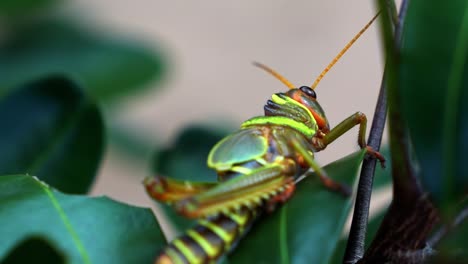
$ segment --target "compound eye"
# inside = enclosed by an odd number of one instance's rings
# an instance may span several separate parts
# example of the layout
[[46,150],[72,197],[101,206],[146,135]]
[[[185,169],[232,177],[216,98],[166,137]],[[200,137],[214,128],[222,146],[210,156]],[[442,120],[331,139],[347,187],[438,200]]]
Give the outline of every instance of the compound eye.
[[301,86],[299,89],[304,93],[310,97],[312,97],[312,98],[316,99],[316,94],[314,90],[307,86]]

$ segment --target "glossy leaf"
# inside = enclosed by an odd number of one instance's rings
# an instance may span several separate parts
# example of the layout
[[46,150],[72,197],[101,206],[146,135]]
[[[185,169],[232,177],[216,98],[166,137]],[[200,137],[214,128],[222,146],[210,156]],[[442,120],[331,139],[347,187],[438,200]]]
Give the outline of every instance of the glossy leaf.
[[31,25],[11,29],[0,46],[0,93],[5,93],[5,91],[27,80],[33,79],[49,74],[64,73],[83,82],[85,89],[94,97],[100,99],[112,99],[148,85],[149,81],[160,80],[163,74],[164,60],[162,55],[143,46],[121,38],[115,38],[107,34],[92,31],[61,21],[50,21],[36,22]]
[[89,98],[85,96],[76,84],[61,76],[52,76],[25,85],[0,100],[0,175],[11,174],[26,174],[35,175],[56,188],[69,193],[83,193],[87,191],[92,183],[103,152],[103,121],[97,106]]
[[454,203],[468,192],[468,169],[465,164],[468,147],[468,105],[468,65],[468,2],[464,0],[456,0],[447,2],[418,0],[410,2],[408,9],[401,51],[400,84],[404,116],[408,122],[417,158],[421,166],[423,183],[439,204],[443,203],[445,208]]
[[[267,215],[256,223],[248,234],[239,244],[238,248],[228,258],[230,263],[247,263],[253,260],[257,263],[329,263],[336,247],[340,239],[342,230],[352,204],[352,198],[345,198],[339,194],[327,190],[313,174],[298,184],[296,191],[292,199],[271,215]],[[327,165],[325,169],[331,178],[352,186],[357,178],[359,167],[364,155],[364,151],[360,151]]]
[[1,236],[0,245],[0,260],[4,258],[15,250],[16,245],[23,242],[25,238],[32,236],[41,238],[46,241],[50,242],[69,263],[152,263],[157,252],[165,242],[159,227],[153,214],[149,209],[138,208],[116,202],[105,197],[94,198],[60,193],[34,178],[26,175],[0,176],[0,231]]

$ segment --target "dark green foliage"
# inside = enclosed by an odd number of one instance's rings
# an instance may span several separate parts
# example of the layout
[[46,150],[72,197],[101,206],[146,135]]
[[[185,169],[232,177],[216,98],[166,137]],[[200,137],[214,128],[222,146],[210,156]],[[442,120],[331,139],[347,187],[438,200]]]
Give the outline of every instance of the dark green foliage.
[[466,0],[455,0],[450,2],[432,1],[410,1],[405,26],[401,51],[400,86],[403,113],[409,127],[417,158],[421,166],[421,178],[425,186],[431,193],[436,202],[446,208],[458,200],[468,192],[468,170],[465,163],[468,150],[468,99],[468,7]]
[[136,88],[143,88],[150,80],[160,80],[164,72],[164,59],[162,55],[146,48],[129,40],[109,36],[74,25],[69,21],[55,20],[35,21],[30,24],[13,27],[4,41],[0,42],[0,93],[4,93],[11,87],[22,83],[26,80],[34,79],[49,74],[65,74],[82,82],[84,87],[94,98],[104,100],[114,99],[131,92],[135,92]]
[[7,18],[13,18],[16,16],[23,16],[26,14],[30,14],[44,9],[52,5],[62,1],[56,0],[2,0],[0,3],[0,16]]
[[95,103],[82,93],[76,84],[61,76],[53,76],[24,85],[7,96],[0,99],[0,167],[0,175],[13,174],[27,174],[36,176],[56,188],[68,193],[86,193],[93,181],[100,162],[103,151],[104,139],[104,130],[102,117]]
[[[104,197],[96,198],[65,194],[54,189],[56,188],[68,193],[84,193],[88,191],[93,181],[104,151],[104,123],[95,99],[108,101],[141,89],[152,80],[161,80],[165,69],[163,55],[158,50],[150,49],[137,42],[81,26],[70,20],[50,17],[53,5],[62,1],[46,0],[32,1],[26,0],[0,1],[0,15],[2,19],[2,36],[0,46],[0,182],[0,263],[151,263],[157,252],[165,242],[153,213],[148,209],[142,209],[116,202]],[[77,80],[81,87],[69,79]],[[29,175],[39,176],[41,181]]]
[[107,198],[94,198],[60,193],[34,178],[26,175],[0,176],[0,231],[3,238],[0,242],[0,259],[4,258],[15,246],[25,238],[33,235],[48,241],[71,263],[150,263],[154,257],[157,249],[162,247],[165,241],[154,216],[149,209],[138,208],[116,202]]

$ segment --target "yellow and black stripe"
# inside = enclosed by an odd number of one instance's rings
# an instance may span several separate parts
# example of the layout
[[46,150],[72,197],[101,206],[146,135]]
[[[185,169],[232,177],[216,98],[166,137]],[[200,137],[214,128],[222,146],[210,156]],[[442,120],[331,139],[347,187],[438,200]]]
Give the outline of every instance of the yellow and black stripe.
[[197,225],[190,229],[183,235],[173,240],[158,257],[155,263],[160,264],[185,264],[208,263],[213,262],[218,259],[221,255],[233,249],[238,241],[246,232],[257,216],[257,211],[245,208],[241,208],[239,211],[226,214],[221,214],[213,218],[200,220]]

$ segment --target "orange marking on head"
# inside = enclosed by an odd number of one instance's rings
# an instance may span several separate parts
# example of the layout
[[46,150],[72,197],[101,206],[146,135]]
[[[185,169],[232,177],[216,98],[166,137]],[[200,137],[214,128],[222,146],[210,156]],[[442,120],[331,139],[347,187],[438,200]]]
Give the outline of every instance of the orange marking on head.
[[301,92],[299,90],[296,90],[291,94],[291,98],[298,102],[302,104],[304,104],[301,96]]
[[291,95],[291,98],[303,105],[310,111],[318,125],[320,129],[321,128],[325,127],[327,123],[326,119],[319,114],[311,107],[306,104],[303,100],[302,95],[301,97],[302,93],[300,90],[296,90],[298,91],[294,91]]
[[314,117],[315,121],[316,119],[317,124],[320,129],[326,126],[327,123],[325,118],[321,116],[315,111],[314,110],[309,108],[309,109]]

